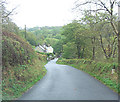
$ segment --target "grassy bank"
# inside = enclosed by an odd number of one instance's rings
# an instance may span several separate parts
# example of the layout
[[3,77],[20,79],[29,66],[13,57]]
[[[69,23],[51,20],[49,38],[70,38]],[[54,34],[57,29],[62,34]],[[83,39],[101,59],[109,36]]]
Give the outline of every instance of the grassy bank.
[[18,36],[17,35],[5,32],[3,34],[2,46],[3,44],[2,50],[3,54],[2,58],[3,62],[2,71],[2,99],[5,100],[11,100],[15,99],[19,97],[30,88],[37,82],[41,79],[42,79],[45,74],[46,74],[46,70],[44,67],[44,66],[47,62],[47,56],[43,54],[36,53],[32,48],[30,44],[23,39]]
[[[117,79],[118,75],[117,77],[117,68],[118,64],[116,63],[105,63],[97,62],[86,59],[61,59],[61,58],[56,62],[59,64],[64,64],[69,65],[73,67],[83,71],[89,74],[94,77],[101,82],[110,88],[114,91],[118,93],[118,85],[117,81],[118,83]],[[115,64],[115,72],[116,73],[112,74],[111,75],[112,69]]]
[[24,65],[20,65],[13,67],[9,66],[8,69],[9,67],[9,71],[6,72],[5,70],[3,73],[2,87],[3,93],[3,100],[9,100],[14,99],[19,97],[30,88],[37,82],[41,79],[43,78],[43,77],[46,73],[46,68],[45,70],[44,66],[46,63],[46,61],[44,60],[35,59],[33,63]]

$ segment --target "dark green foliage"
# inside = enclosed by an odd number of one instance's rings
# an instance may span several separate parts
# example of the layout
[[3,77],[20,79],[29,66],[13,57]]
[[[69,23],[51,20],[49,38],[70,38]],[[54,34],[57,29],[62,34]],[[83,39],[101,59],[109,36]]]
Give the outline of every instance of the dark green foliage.
[[[76,21],[74,21],[71,23],[64,26],[63,25],[63,30],[62,35],[63,35],[66,37],[63,39],[64,43],[62,44],[66,44],[64,47],[63,45],[63,56],[64,54],[65,53],[67,52],[64,52],[65,51],[64,48],[67,49],[67,45],[66,47],[67,44],[67,43],[71,43],[70,48],[70,50],[68,50],[68,53],[72,53],[70,52],[74,50],[77,56],[76,57],[78,58],[82,58],[86,56],[84,56],[85,52],[84,54],[86,43],[85,42],[86,40],[84,36],[85,36],[85,29],[86,31],[85,25],[81,24],[80,22],[75,20]],[[75,56],[74,52],[73,55],[74,57],[72,58],[75,58]],[[67,59],[69,56],[66,56]],[[64,57],[65,59],[65,56]]]
[[53,47],[54,51],[58,57],[62,52],[63,48],[63,44],[61,40],[60,40],[56,43],[55,43]]
[[68,43],[64,45],[63,46],[63,52],[62,57],[65,58],[69,59],[72,58],[76,58],[77,56],[76,52],[77,54],[76,45],[73,43]]
[[36,46],[38,45],[37,37],[32,33],[27,32],[26,37],[27,35],[26,39],[31,45]]

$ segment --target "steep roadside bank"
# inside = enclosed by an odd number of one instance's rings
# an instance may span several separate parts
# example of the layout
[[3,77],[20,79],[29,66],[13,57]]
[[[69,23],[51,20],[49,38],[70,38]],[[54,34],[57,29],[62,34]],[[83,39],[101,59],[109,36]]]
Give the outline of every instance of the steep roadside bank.
[[2,71],[2,99],[5,100],[12,100],[19,97],[30,88],[46,74],[46,70],[44,67],[44,66],[47,62],[46,57],[46,55],[39,54],[35,52],[32,48],[30,44],[23,39],[18,36],[17,35],[6,32],[3,32],[2,47],[2,60],[3,64]]

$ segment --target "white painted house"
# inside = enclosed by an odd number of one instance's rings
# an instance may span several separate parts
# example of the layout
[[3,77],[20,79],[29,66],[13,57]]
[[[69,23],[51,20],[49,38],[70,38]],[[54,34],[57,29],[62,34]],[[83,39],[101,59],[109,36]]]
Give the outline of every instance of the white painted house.
[[35,50],[36,51],[48,53],[53,53],[53,49],[52,46],[47,47],[46,45],[42,45],[44,46],[40,45],[36,47]]
[[41,52],[45,52],[45,49],[41,46],[40,45],[36,47],[35,50],[36,51]]
[[50,45],[50,47],[46,47],[46,52],[49,53],[53,53],[53,49]]

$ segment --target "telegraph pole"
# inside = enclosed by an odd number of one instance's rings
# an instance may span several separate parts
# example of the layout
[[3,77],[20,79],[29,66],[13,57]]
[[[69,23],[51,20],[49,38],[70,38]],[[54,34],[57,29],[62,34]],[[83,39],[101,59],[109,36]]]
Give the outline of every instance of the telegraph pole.
[[25,26],[25,40],[27,35],[26,28],[26,24]]

